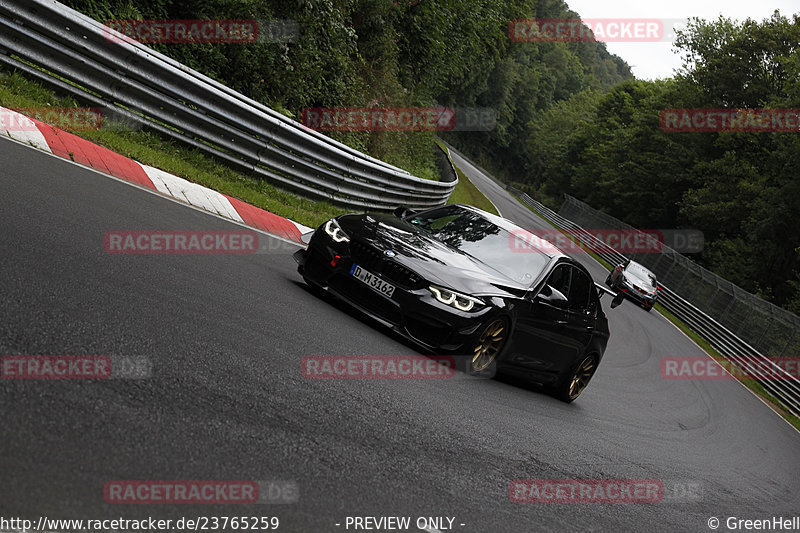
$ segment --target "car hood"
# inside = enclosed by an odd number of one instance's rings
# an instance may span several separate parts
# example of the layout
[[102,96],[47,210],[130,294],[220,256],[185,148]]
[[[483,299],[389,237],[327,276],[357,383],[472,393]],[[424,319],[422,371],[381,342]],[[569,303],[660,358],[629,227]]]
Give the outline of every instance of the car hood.
[[454,290],[472,295],[520,296],[529,288],[505,276],[485,263],[434,238],[422,230],[397,217],[379,214],[345,215],[337,219],[343,230],[351,237],[370,244],[376,248],[395,253],[393,260],[416,272],[432,283]]
[[650,293],[656,292],[655,288],[651,287],[649,278],[646,280],[634,274],[629,272],[625,272],[624,275],[625,279],[631,283],[645,290]]

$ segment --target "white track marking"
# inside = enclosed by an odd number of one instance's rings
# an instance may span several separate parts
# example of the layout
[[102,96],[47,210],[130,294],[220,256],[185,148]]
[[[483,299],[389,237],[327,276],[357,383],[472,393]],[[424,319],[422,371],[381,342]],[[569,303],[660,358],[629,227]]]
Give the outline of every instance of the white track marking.
[[34,121],[26,116],[6,108],[0,107],[0,133],[28,145],[31,145],[41,150],[52,153],[52,152],[44,136],[37,127]]
[[158,191],[163,194],[168,195],[197,207],[239,222],[244,221],[224,195],[210,189],[150,166],[140,164]]

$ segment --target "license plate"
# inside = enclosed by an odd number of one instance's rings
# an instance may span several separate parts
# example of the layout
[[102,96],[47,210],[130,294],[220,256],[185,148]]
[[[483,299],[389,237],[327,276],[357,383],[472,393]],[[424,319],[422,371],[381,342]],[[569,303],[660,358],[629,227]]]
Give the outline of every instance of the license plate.
[[391,298],[396,287],[382,280],[382,279],[366,270],[356,264],[353,264],[350,270],[350,274],[364,283],[377,292],[389,298]]

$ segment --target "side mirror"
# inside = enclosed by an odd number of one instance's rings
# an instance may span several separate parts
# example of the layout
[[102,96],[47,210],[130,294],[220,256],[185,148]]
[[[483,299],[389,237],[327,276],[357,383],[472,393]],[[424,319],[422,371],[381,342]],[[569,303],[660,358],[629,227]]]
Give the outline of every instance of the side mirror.
[[559,291],[554,289],[548,285],[545,286],[536,296],[536,300],[560,309],[567,309],[569,305],[568,299]]
[[402,219],[415,214],[417,212],[405,206],[400,206],[395,208],[393,212],[394,216]]
[[618,306],[624,301],[625,297],[623,292],[616,293],[610,289],[599,283],[595,282],[595,288],[599,291],[598,298],[602,298],[603,294],[608,294],[614,296],[610,305],[612,309]]

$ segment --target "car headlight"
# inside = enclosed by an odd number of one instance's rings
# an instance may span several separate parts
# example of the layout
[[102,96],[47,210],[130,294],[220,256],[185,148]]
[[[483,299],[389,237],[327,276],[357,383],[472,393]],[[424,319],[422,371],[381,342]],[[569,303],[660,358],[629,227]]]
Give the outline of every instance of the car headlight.
[[469,311],[477,306],[480,307],[484,305],[484,302],[476,298],[442,288],[431,285],[429,288],[430,291],[438,301],[462,311]]
[[324,229],[327,234],[336,242],[349,242],[350,238],[346,235],[335,219],[331,219],[325,224]]

